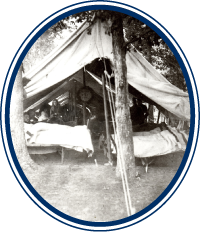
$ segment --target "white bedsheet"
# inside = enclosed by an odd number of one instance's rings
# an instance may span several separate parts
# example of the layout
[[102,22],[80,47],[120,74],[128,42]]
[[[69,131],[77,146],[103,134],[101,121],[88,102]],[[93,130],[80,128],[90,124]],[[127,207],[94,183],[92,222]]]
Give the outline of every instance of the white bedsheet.
[[70,126],[54,124],[44,123],[41,122],[33,125],[29,124],[24,124],[25,135],[27,143],[32,144],[36,144],[41,145],[39,144],[52,145],[60,145],[60,146],[80,151],[86,150],[87,152],[91,151],[93,154],[94,150],[91,138],[90,132],[85,125],[81,126],[70,127]]
[[[183,132],[178,131],[176,128],[169,128],[174,133],[171,133],[167,130],[166,130],[159,132],[159,130],[154,130],[147,132],[139,132],[133,133],[134,156],[140,158],[150,157],[163,155],[179,151],[184,151],[186,148],[188,136]],[[114,147],[112,143],[112,149],[113,149],[112,153],[116,153],[115,147]],[[114,138],[114,135],[111,136]]]

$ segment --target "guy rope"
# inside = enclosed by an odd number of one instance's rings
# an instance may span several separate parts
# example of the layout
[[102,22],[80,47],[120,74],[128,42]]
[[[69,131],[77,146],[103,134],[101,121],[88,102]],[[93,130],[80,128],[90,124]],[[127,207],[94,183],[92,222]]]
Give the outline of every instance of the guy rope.
[[[127,211],[127,215],[130,216],[135,213],[135,208],[132,207],[132,203],[130,195],[130,191],[128,181],[127,174],[125,168],[125,163],[123,154],[122,147],[118,131],[116,127],[115,120],[115,116],[116,116],[114,99],[111,87],[110,78],[112,77],[108,74],[105,61],[103,48],[102,43],[101,35],[101,31],[100,31],[99,36],[100,34],[101,47],[102,53],[102,57],[98,49],[98,46],[96,45],[99,56],[101,60],[103,57],[104,69],[104,73],[106,81],[106,84],[107,86],[109,81],[108,95],[110,104],[110,108],[112,120],[114,131],[114,138],[116,142],[117,146],[117,151],[119,166],[122,182],[125,201]],[[101,28],[101,27],[98,29],[101,30]],[[108,78],[108,82],[107,80]]]
[[[116,127],[115,120],[115,113],[114,100],[112,91],[109,91],[108,89],[108,98],[109,98],[111,114],[114,132],[114,140],[116,141],[117,147],[117,151],[119,165],[122,182],[124,193],[125,200],[127,212],[128,216],[129,216],[135,213],[133,208],[132,205],[130,194],[130,192],[127,175],[125,168],[125,163],[124,159],[123,154],[121,143],[119,136],[119,134]],[[110,77],[109,76],[106,70],[105,69],[106,79],[106,84],[109,85],[109,90],[110,89],[111,89]],[[108,80],[107,82],[107,78],[108,76]],[[107,83],[109,82],[109,84]]]

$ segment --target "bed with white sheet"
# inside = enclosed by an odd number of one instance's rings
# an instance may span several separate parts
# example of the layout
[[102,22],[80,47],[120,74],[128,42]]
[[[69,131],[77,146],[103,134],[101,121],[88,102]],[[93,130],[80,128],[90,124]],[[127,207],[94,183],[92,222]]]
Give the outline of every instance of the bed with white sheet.
[[[153,130],[146,132],[147,131],[141,132],[133,132],[134,155],[134,157],[140,158],[144,158],[158,156],[169,154],[173,152],[184,151],[185,151],[187,143],[188,137],[188,136],[184,131],[180,131],[175,128],[168,126],[166,130],[161,131],[159,127]],[[114,145],[112,143],[112,153],[116,153],[116,150]],[[115,139],[113,134],[112,136],[116,142],[116,137]]]
[[[188,135],[185,131],[181,131],[175,128],[169,126],[168,125],[166,129],[161,131],[160,127],[156,128],[153,130],[149,131],[137,132],[133,132],[134,156],[141,159],[142,163],[145,167],[146,173],[148,169],[148,165],[149,165],[154,161],[156,157],[169,154],[171,153],[178,154],[179,151],[185,151],[187,144],[188,139]],[[112,135],[111,145],[112,153],[115,154],[117,153],[116,150],[117,147],[116,144],[117,139],[116,136]]]
[[45,154],[54,152],[58,151],[61,155],[61,162],[63,162],[64,156],[64,149],[72,149],[81,152],[84,150],[90,155],[93,155],[94,150],[91,138],[90,132],[85,125],[81,126],[77,126],[73,127],[64,125],[52,124],[42,122],[34,124],[28,124],[24,123],[24,127],[25,137],[27,145],[28,150],[30,154]]

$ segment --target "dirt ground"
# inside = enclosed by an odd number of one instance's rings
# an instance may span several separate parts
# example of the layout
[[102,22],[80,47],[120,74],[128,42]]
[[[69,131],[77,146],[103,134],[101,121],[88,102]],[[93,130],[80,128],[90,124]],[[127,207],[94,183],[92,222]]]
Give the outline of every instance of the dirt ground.
[[[65,157],[64,162],[62,165],[60,155],[56,153],[41,155],[31,155],[33,160],[42,167],[36,174],[34,173],[29,175],[29,181],[40,195],[55,208],[66,214],[79,219],[88,221],[101,222],[113,221],[127,217],[123,189],[121,179],[116,177],[115,166],[104,166],[108,159],[103,154],[103,150],[98,150],[96,144],[94,144],[96,157],[98,162],[98,168],[95,164],[93,158],[87,158],[87,154],[74,151],[65,151]],[[136,158],[136,171],[139,172],[139,178],[136,178],[134,186],[130,186],[130,190],[132,201],[135,202],[135,207],[137,212],[143,209],[155,200],[166,188],[174,176],[182,160],[184,153],[180,152],[178,153],[170,154],[156,158],[154,162],[149,166],[147,174],[140,160]]]

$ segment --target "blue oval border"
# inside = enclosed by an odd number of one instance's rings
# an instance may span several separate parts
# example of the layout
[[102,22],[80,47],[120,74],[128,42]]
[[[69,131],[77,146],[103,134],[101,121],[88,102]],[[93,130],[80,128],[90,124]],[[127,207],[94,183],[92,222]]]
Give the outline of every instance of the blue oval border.
[[[165,34],[160,31],[154,24],[150,22],[145,18],[138,14],[129,10],[119,7],[107,5],[96,5],[92,6],[79,7],[78,9],[71,10],[58,16],[45,25],[30,41],[26,47],[21,54],[16,64],[12,74],[7,92],[6,102],[5,109],[5,116],[6,130],[7,140],[9,145],[13,160],[18,171],[21,177],[26,185],[35,197],[45,206],[50,210],[61,217],[65,219],[81,225],[97,227],[102,226],[110,226],[119,225],[128,222],[137,218],[144,214],[150,210],[158,204],[169,192],[175,184],[182,172],[184,168],[188,158],[192,143],[193,139],[195,118],[194,102],[194,98],[192,88],[188,74],[185,66],[179,54],[174,47]],[[174,54],[179,63],[184,75],[188,89],[190,101],[191,111],[191,123],[190,133],[186,150],[181,164],[176,174],[173,179],[168,186],[164,191],[157,199],[144,209],[133,215],[129,217],[123,219],[110,222],[90,222],[77,219],[67,215],[59,211],[53,207],[40,196],[35,190],[27,179],[22,170],[17,159],[12,142],[10,128],[9,118],[10,104],[10,100],[13,86],[15,78],[21,63],[23,60],[26,54],[34,42],[51,26],[63,18],[68,16],[82,11],[93,10],[95,9],[104,9],[118,11],[132,16],[142,21],[149,26],[155,31],[163,38]],[[1,100],[1,108],[2,106],[2,99],[7,78],[9,72],[12,64],[14,60],[20,49],[28,38],[41,24],[54,15],[59,12],[70,7],[78,5],[85,3],[89,3],[94,1],[88,1],[71,5],[56,12],[47,18],[40,24],[29,34],[20,47],[17,52],[12,61],[10,66],[4,83]],[[191,68],[182,50],[178,44],[168,31],[160,24],[153,18],[144,12],[136,8],[129,5],[117,2],[111,1],[113,2],[108,1],[106,2],[115,3],[130,7],[137,10],[151,18],[161,26],[173,39],[180,49],[186,60],[192,74],[194,80],[194,78]],[[196,142],[195,147],[191,161],[185,174],[178,186],[171,195],[162,205],[164,205],[171,197],[180,185],[182,182],[191,164],[194,154],[196,148],[197,140]],[[63,222],[52,216],[39,206],[40,208],[52,217],[61,222],[70,226],[75,227],[71,225]],[[154,213],[162,206],[159,207],[159,208],[149,215],[143,219],[133,224],[140,222]],[[197,139],[199,134],[199,123],[198,126],[198,130]],[[1,124],[1,134],[3,140],[2,128]],[[4,141],[3,141],[5,152],[6,152]],[[12,168],[12,170],[17,180],[18,180]],[[194,81],[196,90],[197,91],[195,80]],[[6,153],[10,166],[11,166],[10,162]],[[22,188],[23,188],[19,181],[18,181]],[[74,227],[77,228],[82,229],[84,228]],[[198,102],[198,109],[199,107],[199,101]],[[197,93],[198,101],[199,98]],[[33,199],[29,196],[33,201]],[[36,202],[33,203],[37,204]],[[28,194],[28,193],[24,190]]]

